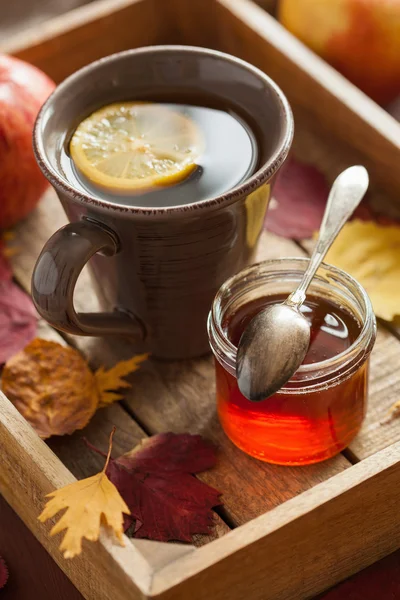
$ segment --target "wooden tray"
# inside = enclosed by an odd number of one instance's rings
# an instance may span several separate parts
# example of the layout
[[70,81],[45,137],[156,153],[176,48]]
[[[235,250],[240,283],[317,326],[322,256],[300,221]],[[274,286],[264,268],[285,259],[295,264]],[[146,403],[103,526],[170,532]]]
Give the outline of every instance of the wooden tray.
[[[195,538],[193,546],[126,539],[126,548],[112,546],[105,535],[98,544],[86,543],[82,556],[66,562],[58,551],[59,539],[49,538],[49,525],[37,522],[45,494],[78,478],[89,476],[101,469],[102,461],[81,442],[82,433],[43,443],[3,395],[0,399],[0,491],[88,600],[129,600],[151,598],[189,600],[300,600],[314,595],[400,547],[400,524],[397,514],[400,492],[400,421],[387,419],[387,411],[400,394],[400,343],[397,332],[380,323],[377,344],[372,356],[370,407],[363,430],[346,452],[323,464],[300,468],[284,468],[255,461],[235,448],[222,433],[216,417],[212,358],[176,363],[148,363],[132,377],[132,388],[125,401],[98,412],[83,434],[93,443],[105,449],[112,424],[117,426],[114,447],[115,456],[129,450],[142,438],[164,430],[198,432],[214,442],[218,449],[218,466],[200,477],[223,492],[224,508],[218,511],[214,535]],[[400,212],[400,125],[365,96],[283,30],[267,13],[247,0],[105,0],[101,0],[42,25],[39,31],[30,31],[1,48],[37,65],[58,81],[86,63],[109,53],[136,46],[161,43],[187,43],[218,48],[240,56],[261,67],[280,84],[293,105],[297,130],[293,152],[322,170],[330,181],[347,165],[361,161],[371,171],[373,202],[382,212]],[[26,290],[30,290],[30,276],[36,258],[44,242],[66,219],[54,192],[49,191],[36,212],[17,229],[18,254],[14,258],[15,277]],[[65,338],[41,321],[39,335],[78,347],[95,367],[129,357],[133,351],[126,342],[72,337]],[[266,233],[261,240],[258,258],[305,254],[307,247]],[[97,310],[88,274],[81,280],[76,297],[77,310]]]

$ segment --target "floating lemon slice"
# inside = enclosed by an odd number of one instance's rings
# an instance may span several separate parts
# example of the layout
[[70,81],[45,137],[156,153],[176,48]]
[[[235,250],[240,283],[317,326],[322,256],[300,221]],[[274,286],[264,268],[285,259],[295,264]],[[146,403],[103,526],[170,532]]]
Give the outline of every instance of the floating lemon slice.
[[196,161],[203,150],[203,140],[200,129],[191,119],[160,104],[132,102],[110,104],[93,113],[78,126],[70,141],[70,153],[77,168],[89,181],[110,191],[121,192],[145,191],[155,187],[172,185],[184,180],[196,167]]

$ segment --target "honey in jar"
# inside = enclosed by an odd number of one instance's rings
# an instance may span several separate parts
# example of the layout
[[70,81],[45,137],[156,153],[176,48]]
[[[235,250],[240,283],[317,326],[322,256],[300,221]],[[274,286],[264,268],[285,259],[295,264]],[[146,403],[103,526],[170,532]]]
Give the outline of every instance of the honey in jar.
[[224,431],[237,446],[250,455],[267,462],[289,465],[302,465],[322,461],[335,455],[345,448],[359,431],[365,414],[368,389],[368,358],[375,339],[375,321],[369,299],[361,286],[346,274],[332,267],[324,266],[310,289],[301,311],[310,323],[311,333],[310,346],[302,366],[287,384],[273,396],[256,403],[249,401],[239,392],[235,371],[235,354],[242,333],[252,318],[266,306],[284,301],[290,291],[296,287],[296,277],[300,282],[302,259],[284,259],[253,266],[233,278],[222,287],[214,303],[209,322],[210,343],[215,355],[218,414]]

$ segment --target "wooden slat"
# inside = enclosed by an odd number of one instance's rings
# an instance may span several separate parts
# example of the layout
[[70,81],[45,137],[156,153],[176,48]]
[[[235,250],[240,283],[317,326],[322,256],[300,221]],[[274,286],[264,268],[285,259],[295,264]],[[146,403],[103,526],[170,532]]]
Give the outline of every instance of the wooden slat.
[[275,15],[277,10],[278,0],[256,0],[256,2],[255,3],[268,12],[273,15]]
[[400,399],[399,359],[400,355],[400,342],[382,327],[378,325],[378,335],[376,344],[371,357],[371,372],[369,401],[367,413],[361,432],[351,444],[350,449],[355,457],[361,460],[394,443],[400,439],[400,419],[391,415],[390,410],[391,406]]
[[[269,465],[252,459],[233,446],[222,432],[216,416],[213,361],[210,357],[198,360],[169,363],[148,361],[134,376],[132,390],[128,391],[126,401],[132,411],[150,434],[166,431],[201,433],[217,445],[219,452],[218,464],[214,469],[201,475],[203,480],[224,492],[225,507],[234,524],[242,524],[293,496],[349,466],[342,454],[328,462],[299,469]],[[16,243],[20,248],[20,252],[14,256],[13,266],[17,278],[27,290],[30,285],[30,276],[36,257],[47,239],[64,221],[65,217],[54,194],[50,192],[38,210],[16,230]],[[132,348],[128,342],[116,339],[93,339],[75,336],[71,341],[88,357],[93,366],[114,364],[117,360],[129,357],[132,353]],[[89,311],[96,308],[94,295],[87,282],[79,287],[76,294],[76,305]],[[293,244],[275,237],[266,243],[266,252],[275,256],[281,255],[288,246],[293,254]],[[104,433],[101,442],[105,443]]]
[[35,65],[44,71],[58,83],[72,72],[97,59],[112,53],[130,48],[162,43],[175,41],[169,22],[161,17],[161,5],[160,0],[99,0],[59,17],[55,18],[0,44],[1,50],[14,55]]
[[397,516],[397,510],[400,500],[400,446],[399,442],[280,506],[227,536],[165,568],[155,574],[151,591],[160,600],[174,600],[178,598],[196,600],[242,600],[247,597],[253,600],[306,600],[398,548],[400,544],[400,522]]
[[[163,19],[167,19],[170,24],[173,28],[175,38],[179,39],[179,43],[210,48],[215,48],[217,36],[216,22],[218,6],[216,0],[191,0],[190,3],[185,0],[160,0],[160,8],[163,12]],[[173,43],[169,38],[167,43]]]
[[4,2],[0,9],[0,39],[3,44],[5,40],[9,40],[23,31],[35,27],[40,27],[44,22],[61,14],[66,13],[86,3],[91,0],[13,0],[12,4],[8,2],[5,8]]

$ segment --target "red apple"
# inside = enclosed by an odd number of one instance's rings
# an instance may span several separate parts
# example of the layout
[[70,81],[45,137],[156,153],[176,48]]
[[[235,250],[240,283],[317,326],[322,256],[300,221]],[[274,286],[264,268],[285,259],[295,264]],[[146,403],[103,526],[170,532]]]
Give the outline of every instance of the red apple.
[[31,65],[13,57],[0,54],[0,229],[11,227],[24,217],[34,208],[47,186],[47,182],[40,170],[34,157],[32,146],[32,130],[39,109],[55,87],[54,82],[38,69]]
[[400,94],[400,0],[279,0],[278,18],[287,29],[322,57],[377,102],[385,105]]

